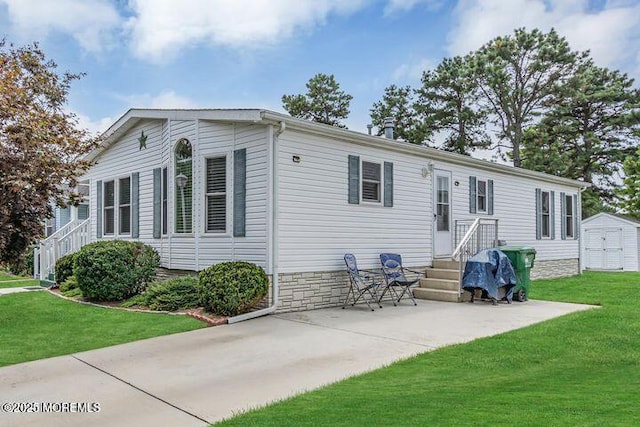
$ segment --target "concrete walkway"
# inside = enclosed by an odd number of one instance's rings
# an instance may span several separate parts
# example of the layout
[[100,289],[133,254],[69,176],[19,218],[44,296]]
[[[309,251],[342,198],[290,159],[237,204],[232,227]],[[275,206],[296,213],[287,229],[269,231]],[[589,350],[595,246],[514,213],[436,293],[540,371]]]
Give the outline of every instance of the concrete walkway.
[[46,288],[34,285],[32,286],[22,287],[18,287],[0,288],[0,296],[3,295],[16,293],[27,292],[31,292],[35,291],[46,290]]
[[372,313],[364,307],[338,308],[270,316],[240,323],[150,339],[112,347],[0,368],[0,402],[55,402],[54,409],[64,410],[62,403],[98,403],[101,411],[90,413],[7,413],[0,410],[0,426],[178,426],[203,426],[252,407],[259,406],[409,357],[435,348],[504,332],[591,307],[582,305],[533,301],[493,306],[485,303],[461,304],[420,301],[418,306],[387,306]]

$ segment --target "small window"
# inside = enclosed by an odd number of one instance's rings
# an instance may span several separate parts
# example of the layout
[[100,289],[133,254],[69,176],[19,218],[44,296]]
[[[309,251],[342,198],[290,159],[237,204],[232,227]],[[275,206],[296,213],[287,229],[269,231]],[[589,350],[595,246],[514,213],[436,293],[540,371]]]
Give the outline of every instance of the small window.
[[551,211],[550,207],[551,203],[550,198],[550,192],[546,191],[542,191],[541,196],[541,232],[542,237],[551,237]]
[[487,181],[481,180],[477,180],[477,212],[483,213],[487,213]]
[[574,217],[575,215],[573,211],[573,195],[565,195],[565,213],[566,211],[565,218],[565,223],[566,237],[570,238],[574,238]]
[[87,204],[79,204],[77,208],[77,218],[80,220],[85,220],[89,218],[89,205]]
[[168,233],[168,187],[167,189],[168,181],[168,168],[164,167],[162,170],[162,234],[165,235]]
[[119,179],[119,186],[118,190],[119,200],[119,234],[129,234],[131,231],[131,180],[130,176],[125,178]]
[[222,233],[226,232],[226,157],[219,157],[206,159],[206,192],[205,196],[206,200],[205,206],[206,232],[217,233]]
[[115,206],[115,181],[107,181],[103,183],[104,187],[103,204],[103,227],[104,235],[113,235],[115,231],[115,214],[114,210]]
[[381,202],[381,164],[372,162],[362,161],[362,200],[370,202]]

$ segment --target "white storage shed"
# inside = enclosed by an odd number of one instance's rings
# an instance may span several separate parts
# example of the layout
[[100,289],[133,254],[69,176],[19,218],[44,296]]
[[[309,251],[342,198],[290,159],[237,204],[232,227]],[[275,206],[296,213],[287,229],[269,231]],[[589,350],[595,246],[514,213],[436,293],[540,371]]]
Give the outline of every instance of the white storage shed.
[[631,218],[616,214],[600,213],[582,221],[583,263],[584,269],[595,270],[640,271],[640,222]]

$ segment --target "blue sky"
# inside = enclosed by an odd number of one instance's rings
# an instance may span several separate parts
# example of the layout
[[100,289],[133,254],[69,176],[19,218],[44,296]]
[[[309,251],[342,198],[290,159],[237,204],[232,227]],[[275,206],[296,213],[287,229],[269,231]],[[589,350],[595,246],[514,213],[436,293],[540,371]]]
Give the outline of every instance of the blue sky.
[[80,117],[82,125],[94,131],[102,131],[130,107],[181,108],[266,108],[283,112],[280,99],[283,94],[302,93],[309,78],[317,73],[334,74],[342,89],[353,96],[350,118],[346,122],[351,129],[365,132],[372,104],[381,98],[385,87],[393,83],[417,85],[422,71],[436,66],[443,57],[468,53],[497,35],[509,34],[517,27],[548,29],[555,27],[577,50],[590,49],[597,64],[623,70],[637,79],[640,75],[640,1],[547,0],[231,0],[0,0],[0,35],[16,45],[38,41],[47,55],[58,63],[61,70],[88,74],[71,89],[69,108]]

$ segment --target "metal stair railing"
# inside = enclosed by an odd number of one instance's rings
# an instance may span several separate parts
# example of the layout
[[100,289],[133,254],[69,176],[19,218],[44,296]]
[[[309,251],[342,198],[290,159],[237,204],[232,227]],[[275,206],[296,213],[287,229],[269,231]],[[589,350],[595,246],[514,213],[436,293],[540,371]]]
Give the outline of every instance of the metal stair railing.
[[461,284],[464,267],[468,259],[472,257],[482,250],[497,246],[498,242],[498,219],[479,217],[472,220],[455,220],[454,239],[456,246],[451,258],[459,263],[459,295],[463,294]]

